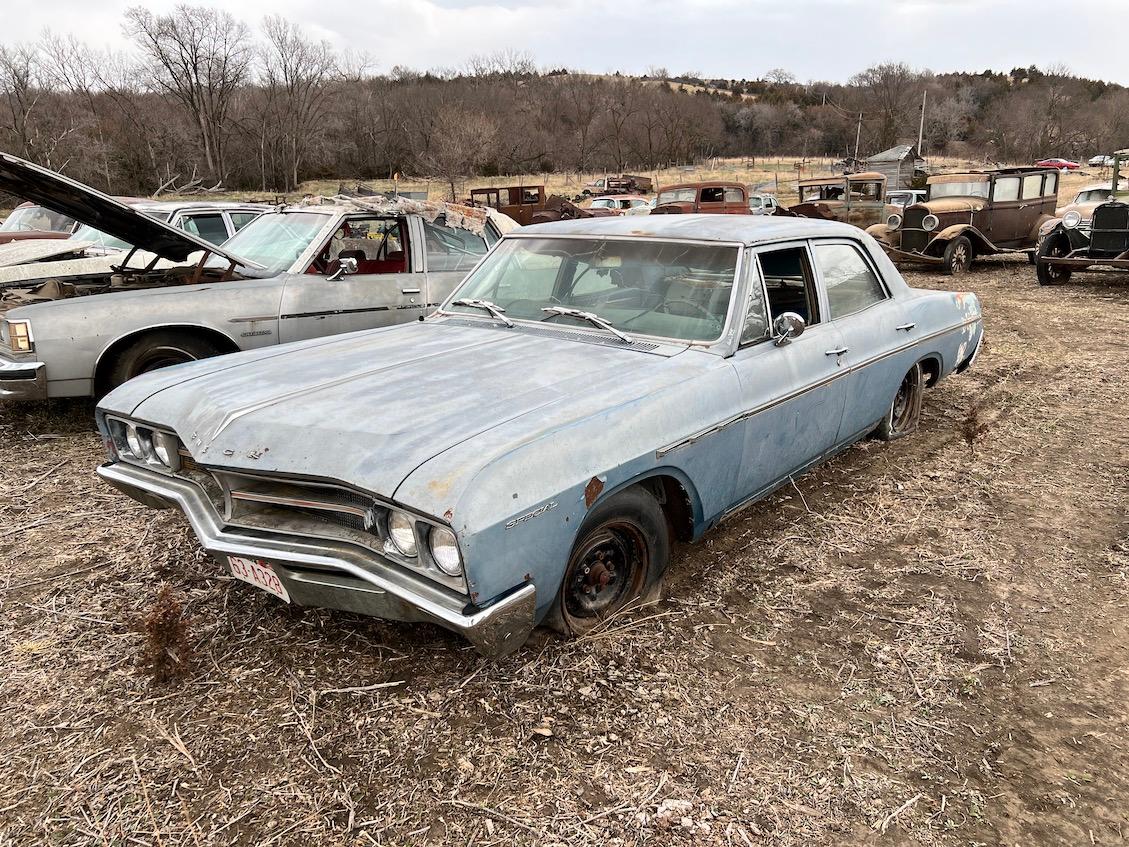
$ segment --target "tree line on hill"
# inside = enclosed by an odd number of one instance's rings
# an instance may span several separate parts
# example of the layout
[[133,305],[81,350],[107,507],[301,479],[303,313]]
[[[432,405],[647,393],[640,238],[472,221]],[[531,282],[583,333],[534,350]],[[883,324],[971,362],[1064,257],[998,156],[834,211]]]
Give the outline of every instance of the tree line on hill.
[[290,191],[307,178],[387,178],[397,173],[441,179],[452,188],[468,177],[557,171],[646,170],[718,156],[853,156],[916,140],[921,106],[925,96],[924,151],[986,161],[1026,162],[1045,156],[1081,157],[1129,146],[1129,90],[1119,85],[1075,77],[1063,68],[935,74],[898,63],[874,64],[845,83],[802,82],[780,68],[754,80],[704,79],[692,71],[673,76],[659,67],[640,77],[538,69],[529,54],[506,52],[471,59],[461,68],[420,72],[399,66],[378,74],[361,55],[337,53],[327,42],[314,40],[281,16],[268,16],[257,30],[220,8],[181,5],[164,15],[139,7],[127,10],[123,24],[132,47],[122,51],[97,50],[75,38],[46,33],[38,42],[0,46],[0,148],[116,194],[139,194],[197,188]]

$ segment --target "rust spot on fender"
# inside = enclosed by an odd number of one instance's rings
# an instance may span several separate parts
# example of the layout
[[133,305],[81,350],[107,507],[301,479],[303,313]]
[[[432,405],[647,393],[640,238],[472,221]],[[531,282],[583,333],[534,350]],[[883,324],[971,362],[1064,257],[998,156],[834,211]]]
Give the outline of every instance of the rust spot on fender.
[[604,488],[604,484],[599,478],[594,476],[589,481],[584,491],[584,496],[586,508],[590,508]]
[[449,508],[444,512],[443,516],[444,520],[450,522],[453,517],[453,510]]

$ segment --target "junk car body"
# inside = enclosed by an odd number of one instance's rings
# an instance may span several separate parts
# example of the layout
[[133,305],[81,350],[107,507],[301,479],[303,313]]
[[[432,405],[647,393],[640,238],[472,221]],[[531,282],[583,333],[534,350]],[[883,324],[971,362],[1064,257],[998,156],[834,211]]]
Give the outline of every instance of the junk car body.
[[930,176],[927,184],[928,198],[889,216],[885,222],[867,228],[896,262],[921,263],[938,267],[946,274],[964,273],[977,257],[1007,252],[1027,254],[1032,260],[1041,225],[1052,218],[1057,201],[1058,171],[1041,168],[1008,168]]
[[788,208],[788,214],[803,217],[844,222],[863,228],[882,221],[886,205],[886,176],[877,172],[860,172],[837,176],[802,179],[798,184],[799,202]]
[[622,174],[618,176],[610,176],[599,178],[584,185],[580,196],[587,196],[595,194],[602,195],[633,194],[646,194],[651,192],[653,188],[652,178],[638,175]]
[[717,523],[870,432],[893,439],[914,431],[924,388],[974,362],[983,336],[979,304],[975,295],[910,289],[871,237],[844,224],[788,218],[685,215],[567,221],[514,231],[500,241],[439,310],[421,322],[240,354],[144,375],[104,397],[96,415],[111,455],[100,476],[142,503],[183,509],[203,546],[236,576],[297,604],[345,609],[397,620],[433,622],[463,635],[484,655],[500,656],[517,648],[539,622],[570,634],[581,633],[656,590],[674,539],[696,540]]
[[710,181],[711,182],[688,183],[661,187],[658,191],[650,214],[704,214],[747,215],[751,214],[748,199],[748,192],[745,186],[738,182]]
[[67,239],[75,227],[75,220],[30,202],[24,202],[17,206],[0,225],[0,245],[18,241],[36,239]]
[[774,215],[779,208],[779,203],[775,195],[767,193],[750,193],[748,199],[750,214],[760,216]]
[[1114,155],[1112,182],[1108,186],[1090,187],[1080,192],[1077,200],[1085,196],[1085,200],[1066,207],[1053,219],[1047,221],[1042,225],[1036,256],[1037,279],[1042,286],[1068,282],[1073,272],[1091,269],[1104,269],[1129,272],[1129,180],[1121,174],[1122,164],[1129,162],[1129,150],[1119,150]]
[[0,186],[72,215],[100,231],[136,247],[114,255],[51,263],[56,271],[46,283],[34,263],[3,269],[29,275],[0,285],[0,298],[18,304],[0,318],[0,399],[30,400],[97,395],[144,371],[215,355],[413,320],[440,303],[512,221],[485,210],[415,201],[355,200],[285,208],[255,218],[222,247],[152,217],[67,178],[10,157],[0,158]]
[[637,195],[620,194],[593,198],[589,207],[593,210],[604,209],[615,215],[629,215],[648,214],[650,210],[650,199]]
[[469,205],[490,208],[512,219],[522,226],[531,224],[535,215],[547,208],[546,187],[542,185],[528,186],[490,187],[473,189],[470,193]]

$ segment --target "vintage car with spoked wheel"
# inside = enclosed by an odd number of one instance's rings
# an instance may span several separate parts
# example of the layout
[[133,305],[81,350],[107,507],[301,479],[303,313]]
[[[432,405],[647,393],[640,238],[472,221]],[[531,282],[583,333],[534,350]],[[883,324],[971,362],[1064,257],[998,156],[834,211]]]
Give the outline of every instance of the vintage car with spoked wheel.
[[1032,262],[1041,226],[1053,218],[1057,200],[1058,172],[1046,169],[1009,168],[933,175],[927,181],[927,199],[906,207],[903,212],[890,214],[885,222],[868,227],[867,232],[877,239],[895,263],[924,264],[936,267],[948,275],[966,272],[974,260],[980,257],[1004,253],[1025,254]]
[[824,459],[869,435],[892,441],[916,430],[925,389],[972,364],[981,346],[983,321],[976,295],[911,289],[869,235],[847,224],[791,218],[713,215],[658,215],[564,221],[513,231],[501,239],[437,311],[419,322],[226,356],[142,375],[104,397],[96,415],[110,456],[98,472],[105,480],[146,505],[182,509],[203,545],[231,575],[294,604],[344,609],[393,620],[434,623],[465,636],[483,655],[502,656],[518,648],[538,623],[575,636],[656,595],[675,540],[690,541]]
[[1121,150],[1114,153],[1112,182],[1103,201],[1069,206],[1061,216],[1044,224],[1036,254],[1036,275],[1041,286],[1067,283],[1074,271],[1095,270],[1129,271],[1129,202],[1129,180],[1119,172],[1123,162],[1129,161],[1129,150]]

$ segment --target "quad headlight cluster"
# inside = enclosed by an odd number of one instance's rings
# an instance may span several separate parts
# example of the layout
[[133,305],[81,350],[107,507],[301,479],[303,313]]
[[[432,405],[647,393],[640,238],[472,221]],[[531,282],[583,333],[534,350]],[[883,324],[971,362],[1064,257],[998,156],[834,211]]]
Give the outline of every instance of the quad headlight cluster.
[[427,555],[444,574],[455,577],[462,574],[462,563],[456,536],[453,531],[448,528],[420,521],[403,511],[393,509],[388,516],[388,529],[386,547],[392,548],[387,552],[393,552],[407,559],[419,559],[421,550],[425,550]]
[[34,351],[34,340],[32,334],[30,322],[26,320],[11,320],[5,319],[0,322],[0,343],[9,348],[14,353],[27,353]]
[[142,424],[115,418],[107,418],[106,423],[110,439],[112,451],[117,459],[170,473],[176,472],[180,467],[180,442],[174,434]]

